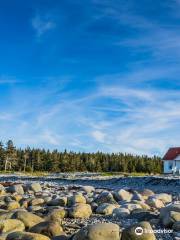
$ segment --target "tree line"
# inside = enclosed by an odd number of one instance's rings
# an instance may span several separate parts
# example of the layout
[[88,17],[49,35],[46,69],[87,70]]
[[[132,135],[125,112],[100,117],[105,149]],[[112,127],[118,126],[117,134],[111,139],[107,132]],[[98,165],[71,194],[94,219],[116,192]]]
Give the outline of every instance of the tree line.
[[60,172],[73,172],[77,171],[82,172],[82,171],[97,172],[122,172],[129,173],[133,172],[156,173],[162,173],[162,162],[160,158],[155,156],[153,157],[149,157],[145,155],[141,156],[134,155],[125,153],[104,153],[102,152],[90,153],[67,151],[60,152],[57,150],[51,151],[43,149],[37,149],[28,147],[25,149],[20,149],[15,147],[12,140],[9,140],[5,145],[0,141],[0,171],[19,171],[30,172],[37,171]]

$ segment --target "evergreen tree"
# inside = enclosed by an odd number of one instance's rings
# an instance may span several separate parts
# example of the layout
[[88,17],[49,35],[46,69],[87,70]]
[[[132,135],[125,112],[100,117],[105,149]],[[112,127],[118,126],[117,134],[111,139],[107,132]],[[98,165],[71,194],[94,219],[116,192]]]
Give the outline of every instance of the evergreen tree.
[[94,153],[88,153],[80,152],[76,153],[71,151],[69,153],[66,149],[64,152],[58,152],[58,150],[51,151],[43,149],[31,149],[29,146],[25,149],[16,149],[11,139],[7,143],[5,149],[2,142],[0,142],[0,170],[23,171],[44,171],[61,172],[76,171],[105,172],[122,172],[126,173],[131,172],[158,173],[162,173],[162,160],[155,156],[151,158],[147,156],[137,156],[130,154],[116,153],[108,154],[100,152]]
[[15,148],[12,140],[9,140],[6,145],[6,153],[5,164],[4,169],[5,171],[9,170],[13,170],[16,166],[17,162],[16,163],[17,159],[17,155],[16,148]]
[[4,168],[5,161],[6,155],[3,143],[1,141],[0,143],[0,170],[3,170]]

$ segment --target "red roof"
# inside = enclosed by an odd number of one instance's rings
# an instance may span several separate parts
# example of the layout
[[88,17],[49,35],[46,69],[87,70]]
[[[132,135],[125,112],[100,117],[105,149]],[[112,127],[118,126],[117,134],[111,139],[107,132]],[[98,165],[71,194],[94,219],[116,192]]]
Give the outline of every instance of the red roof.
[[165,155],[164,154],[163,160],[174,160],[179,154],[180,156],[180,147],[176,147],[174,148],[170,148]]

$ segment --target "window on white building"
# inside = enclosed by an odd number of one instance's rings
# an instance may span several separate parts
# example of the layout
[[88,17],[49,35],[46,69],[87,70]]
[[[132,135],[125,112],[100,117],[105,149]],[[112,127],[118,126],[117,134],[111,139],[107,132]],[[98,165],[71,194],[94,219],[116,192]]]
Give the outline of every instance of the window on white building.
[[169,162],[169,169],[172,170],[173,166],[173,165],[174,164]]

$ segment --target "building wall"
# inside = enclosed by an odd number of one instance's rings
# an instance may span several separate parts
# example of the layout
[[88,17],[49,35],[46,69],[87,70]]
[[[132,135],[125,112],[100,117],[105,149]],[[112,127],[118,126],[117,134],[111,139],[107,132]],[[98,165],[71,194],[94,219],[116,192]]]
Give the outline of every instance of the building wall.
[[180,173],[180,161],[176,161],[176,167],[178,172]]
[[179,172],[180,168],[180,161],[178,160],[174,161],[176,160],[165,160],[164,163],[164,173],[173,173],[173,169],[175,166],[176,164],[176,171]]
[[[172,164],[173,164],[173,161],[172,160],[166,160],[166,161],[164,161],[164,173],[172,173],[172,168],[173,168],[173,165]],[[171,167],[172,166],[172,167]]]

